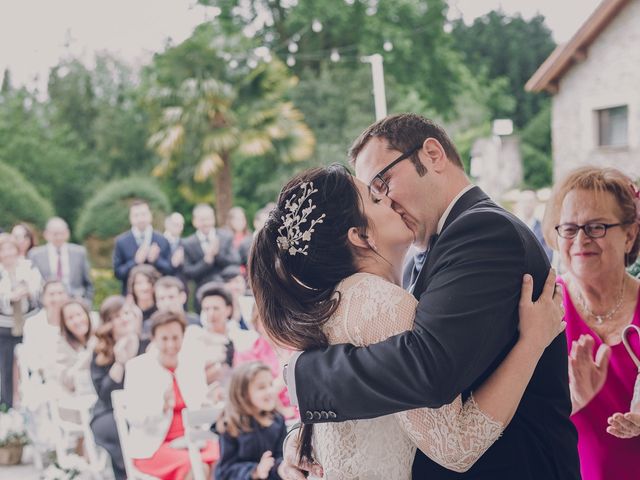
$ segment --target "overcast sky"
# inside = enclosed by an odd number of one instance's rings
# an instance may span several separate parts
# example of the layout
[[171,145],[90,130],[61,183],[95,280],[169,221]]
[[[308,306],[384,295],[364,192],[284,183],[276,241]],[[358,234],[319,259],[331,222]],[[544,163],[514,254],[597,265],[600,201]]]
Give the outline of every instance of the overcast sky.
[[[169,36],[175,44],[188,37],[194,26],[211,16],[211,10],[196,5],[194,0],[0,0],[0,71],[10,67],[14,84],[33,84],[34,77],[40,76],[39,86],[45,85],[49,69],[62,57],[69,54],[90,60],[96,51],[108,50],[134,64],[147,61],[151,54],[162,49]],[[567,41],[601,0],[449,0],[451,17],[462,16],[467,22],[496,8],[501,8],[508,14],[521,13],[526,19],[539,12],[545,16],[556,41],[561,43]]]

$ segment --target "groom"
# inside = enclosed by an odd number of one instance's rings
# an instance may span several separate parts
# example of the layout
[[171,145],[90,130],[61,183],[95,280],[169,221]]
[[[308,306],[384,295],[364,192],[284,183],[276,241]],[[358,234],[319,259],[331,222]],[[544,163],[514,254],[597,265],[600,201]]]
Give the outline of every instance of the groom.
[[[540,295],[549,267],[546,255],[529,229],[468,181],[457,151],[448,136],[438,125],[418,115],[406,114],[387,117],[370,126],[354,143],[349,153],[357,175],[376,195],[388,195],[395,209],[415,235],[415,246],[421,251],[406,269],[407,287],[419,301],[414,329],[368,347],[337,345],[292,357],[285,374],[292,399],[296,398],[304,423],[331,422],[369,418],[422,407],[437,408],[452,401],[459,393],[466,399],[494,370],[516,342],[521,281],[524,272],[533,274],[535,296]],[[418,452],[413,465],[413,479],[552,480],[580,479],[577,451],[577,434],[569,418],[571,411],[565,338],[561,335],[547,348],[538,365],[514,417],[500,438],[468,472],[460,474],[447,470]],[[290,465],[291,479],[301,474]],[[296,444],[289,440],[287,450],[290,455]]]

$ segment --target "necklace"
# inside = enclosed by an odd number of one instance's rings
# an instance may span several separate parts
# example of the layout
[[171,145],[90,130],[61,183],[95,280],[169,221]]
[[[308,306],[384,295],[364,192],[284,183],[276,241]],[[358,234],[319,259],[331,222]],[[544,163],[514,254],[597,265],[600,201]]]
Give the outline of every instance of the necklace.
[[587,305],[582,293],[578,289],[578,297],[581,305],[583,309],[587,314],[595,319],[597,324],[600,325],[609,320],[615,315],[620,308],[622,304],[624,294],[624,290],[626,282],[626,274],[623,278],[623,280],[618,299],[615,305],[612,309],[605,313],[599,315],[594,313]]

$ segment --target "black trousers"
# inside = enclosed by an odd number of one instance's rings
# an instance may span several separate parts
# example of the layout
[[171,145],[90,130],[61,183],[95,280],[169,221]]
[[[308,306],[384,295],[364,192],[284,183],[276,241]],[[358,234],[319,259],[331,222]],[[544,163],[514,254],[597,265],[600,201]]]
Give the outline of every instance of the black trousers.
[[91,427],[96,443],[105,449],[108,453],[110,457],[114,474],[116,480],[126,480],[126,473],[123,456],[120,445],[115,421],[112,410],[111,412],[106,412],[93,419],[91,423]]
[[15,337],[10,335],[10,333],[7,335],[0,334],[0,404],[4,404],[8,407],[13,407],[13,383],[14,379],[13,375],[14,355],[15,346],[22,342],[22,337]]

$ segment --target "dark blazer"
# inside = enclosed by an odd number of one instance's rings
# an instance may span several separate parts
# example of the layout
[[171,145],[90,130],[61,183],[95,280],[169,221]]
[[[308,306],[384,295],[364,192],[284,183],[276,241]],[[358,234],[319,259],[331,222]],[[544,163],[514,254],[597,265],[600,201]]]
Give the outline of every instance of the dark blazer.
[[[282,479],[277,473],[278,467],[283,460],[282,446],[286,435],[286,428],[284,419],[280,414],[276,414],[273,423],[268,427],[262,427],[255,420],[251,419],[252,432],[243,432],[236,438],[232,437],[227,433],[220,434],[220,445],[221,457],[218,462],[215,471],[215,480],[250,480],[253,471],[257,466],[263,453],[267,451],[272,452],[275,463],[269,472],[268,480],[278,480]],[[214,432],[216,427],[211,427]]]
[[[115,277],[122,281],[122,293],[126,294],[128,276],[132,268],[136,266],[135,255],[139,247],[131,230],[123,233],[116,238],[113,254],[113,266]],[[160,233],[153,231],[151,244],[156,243],[160,248],[160,253],[157,259],[152,265],[163,275],[173,275],[173,270],[171,263],[171,252],[169,244],[165,237]]]
[[[475,186],[458,200],[447,218],[439,238],[433,243],[418,277],[414,294],[419,301],[414,329],[368,347],[359,348],[349,345],[339,345],[304,353],[297,359],[295,377],[300,411],[304,422],[335,421],[370,418],[421,407],[436,408],[451,402],[461,393],[465,399],[493,372],[517,340],[518,306],[523,274],[527,272],[534,276],[534,296],[540,296],[549,267],[547,257],[531,231],[518,219],[495,204]],[[543,355],[514,417],[502,436],[468,472],[460,474],[444,469],[420,453],[416,454],[413,479],[547,480],[571,480],[580,478],[577,450],[577,433],[569,417],[571,410],[568,376],[566,339],[563,333],[552,342]]]
[[185,239],[183,243],[184,251],[184,260],[183,273],[189,280],[193,280],[196,285],[196,290],[205,283],[212,281],[223,281],[220,272],[227,266],[233,264],[240,265],[240,257],[237,250],[233,248],[233,237],[229,231],[222,229],[216,229],[216,234],[219,240],[219,252],[214,258],[212,263],[205,262],[204,255],[199,239],[195,233]]
[[[83,298],[90,304],[92,303],[94,294],[94,287],[90,275],[90,269],[86,249],[82,246],[71,243],[66,243],[69,259],[69,270],[67,289],[71,296]],[[49,249],[47,245],[44,245],[33,248],[28,254],[29,258],[34,265],[40,272],[45,281],[55,277],[57,272],[52,272],[50,266]]]

